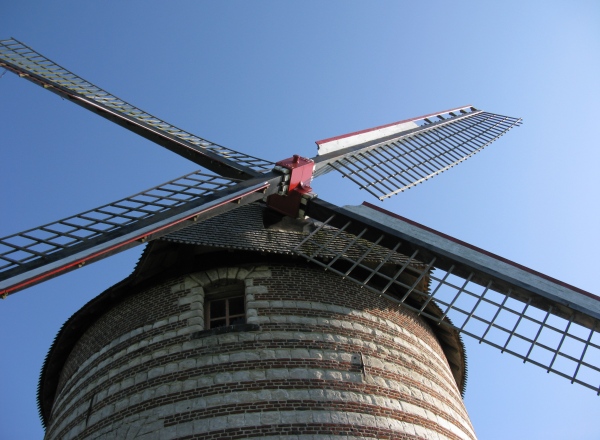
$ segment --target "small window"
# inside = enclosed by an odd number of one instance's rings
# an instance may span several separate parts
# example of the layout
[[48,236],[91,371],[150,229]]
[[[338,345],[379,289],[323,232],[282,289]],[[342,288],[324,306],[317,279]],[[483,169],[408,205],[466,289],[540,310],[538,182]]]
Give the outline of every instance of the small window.
[[206,328],[210,329],[238,324],[242,324],[246,323],[245,308],[244,286],[239,284],[232,284],[234,285],[216,286],[208,290],[206,297],[205,309],[206,313]]

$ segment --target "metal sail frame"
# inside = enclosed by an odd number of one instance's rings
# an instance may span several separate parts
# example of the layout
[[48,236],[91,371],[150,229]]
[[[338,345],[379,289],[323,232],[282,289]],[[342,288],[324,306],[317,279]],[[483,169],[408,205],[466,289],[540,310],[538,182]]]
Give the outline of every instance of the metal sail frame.
[[274,163],[239,152],[214,143],[178,128],[130,104],[94,85],[57,64],[15,39],[0,40],[0,66],[44,88],[126,128],[206,168],[223,176],[235,178],[250,178],[271,170]]
[[112,203],[32,229],[8,236],[0,239],[0,296],[5,297],[18,291],[82,266],[160,237],[189,225],[257,200],[276,191],[280,176],[270,174],[243,181],[198,172],[194,172],[169,182]]
[[[468,244],[366,203],[362,207],[340,208],[315,198],[308,206],[307,215],[323,222],[292,250],[298,255],[424,316],[440,325],[452,327],[462,333],[540,367],[600,393],[600,298],[594,295]],[[371,262],[375,243],[390,250],[385,258],[375,258],[376,263]],[[441,317],[428,313],[426,307],[432,300],[443,312]],[[320,232],[332,227],[343,233],[325,234]],[[409,256],[402,265],[396,263],[400,255]],[[407,284],[405,273],[413,281]],[[421,287],[424,280],[428,282],[426,288]]]
[[338,172],[378,199],[383,200],[419,184],[449,169],[477,153],[515,126],[521,125],[521,119],[485,112],[471,106],[467,106],[395,123],[402,126],[413,122],[414,128],[362,143],[360,136],[357,144],[319,156],[315,160],[315,176],[319,176],[333,170]]
[[[307,199],[306,214],[324,223],[290,251],[432,319],[442,326],[452,326],[459,331],[600,393],[600,298],[507,261],[376,208],[366,214],[336,207],[317,199]],[[135,245],[272,194],[280,193],[290,177],[272,170],[272,163],[213,143],[175,127],[114,96],[73,74],[16,40],[0,40],[0,67],[7,69],[170,150],[222,176],[196,172],[128,198],[56,222],[0,239],[0,295],[15,291]],[[327,151],[315,158],[315,178],[334,169],[380,200],[390,197],[442,172],[472,156],[522,121],[518,118],[503,116],[465,106],[322,141],[329,144]],[[428,314],[427,305],[433,301],[444,311],[441,317]],[[430,288],[422,287],[426,280]]]

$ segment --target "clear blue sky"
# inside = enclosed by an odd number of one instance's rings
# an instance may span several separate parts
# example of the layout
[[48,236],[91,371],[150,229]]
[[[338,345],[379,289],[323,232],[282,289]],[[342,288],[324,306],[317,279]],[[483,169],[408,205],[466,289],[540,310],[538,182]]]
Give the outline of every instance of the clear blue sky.
[[[458,167],[384,203],[382,207],[597,294],[600,290],[596,249],[600,247],[598,104],[600,100],[600,3],[594,1],[414,2],[205,2],[177,1],[32,2],[0,1],[0,38],[13,36],[104,89],[180,127],[228,147],[276,161],[294,154],[316,155],[315,140],[465,104],[525,119],[523,125]],[[124,197],[196,169],[194,165],[9,73],[0,77],[0,237],[45,223]],[[0,303],[0,439],[36,439],[42,437],[35,397],[38,376],[45,355],[62,323],[87,301],[131,272],[141,251],[141,247],[14,295]],[[591,391],[466,339],[469,369],[466,404],[480,439],[600,439],[600,398]],[[340,205],[375,201],[334,175],[314,181],[315,190],[324,199]]]

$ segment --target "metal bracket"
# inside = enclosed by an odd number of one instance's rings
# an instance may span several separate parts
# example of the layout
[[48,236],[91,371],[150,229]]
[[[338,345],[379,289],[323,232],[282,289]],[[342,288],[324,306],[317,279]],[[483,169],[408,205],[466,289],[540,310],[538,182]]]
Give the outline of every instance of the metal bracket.
[[304,218],[306,210],[307,201],[315,197],[310,186],[312,180],[314,168],[314,161],[295,154],[293,157],[277,162],[274,171],[284,176],[279,186],[277,194],[273,194],[267,198],[267,203],[269,207],[285,215],[296,218]]

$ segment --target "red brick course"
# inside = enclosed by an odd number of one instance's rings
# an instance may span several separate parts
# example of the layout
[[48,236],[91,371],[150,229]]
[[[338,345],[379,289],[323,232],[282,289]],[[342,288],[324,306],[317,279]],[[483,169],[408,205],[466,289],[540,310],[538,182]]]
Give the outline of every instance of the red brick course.
[[[193,294],[185,277],[173,279],[130,297],[106,313],[83,335],[66,361],[62,371],[46,438],[85,438],[112,432],[132,417],[169,407],[170,412],[160,416],[165,430],[208,419],[236,414],[259,415],[268,412],[341,412],[372,416],[370,424],[380,419],[400,422],[394,430],[385,424],[378,426],[317,423],[270,423],[208,430],[175,438],[254,438],[273,435],[346,435],[364,438],[419,438],[412,433],[399,431],[399,426],[417,426],[451,439],[475,438],[457,387],[436,336],[422,319],[387,300],[320,270],[288,265],[270,265],[270,271],[247,280],[248,308],[255,307],[260,331],[211,336],[195,341],[190,334],[176,334],[188,325],[187,320],[173,318],[190,311],[190,306],[181,300]],[[204,408],[178,410],[199,400],[260,390],[326,390],[342,392],[340,400],[289,399],[215,404]],[[219,383],[185,390],[181,387],[188,381],[246,372],[255,374],[274,370],[297,371],[310,376],[305,378],[260,379]],[[189,360],[199,359],[199,364],[189,368],[161,372],[155,377],[133,380],[151,370]],[[315,355],[307,358],[259,358],[261,354],[279,350],[283,353],[304,350]],[[253,359],[210,363],[201,360],[218,355],[242,356],[255,352]],[[365,364],[327,358],[332,352],[347,356],[359,353]],[[160,341],[124,352],[131,346],[169,333],[173,335]],[[318,325],[299,322],[280,322],[286,318],[321,318]],[[376,397],[410,404],[405,410],[391,404],[376,404]],[[153,397],[140,398],[143,392],[162,388],[170,390]],[[328,305],[352,309],[358,313],[346,314],[326,309]],[[372,403],[353,401],[349,393],[371,397]],[[328,321],[360,324],[365,331],[333,324]],[[122,336],[141,328],[147,329],[115,344]],[[387,324],[384,320],[409,331],[410,336]],[[334,378],[318,378],[315,374],[336,374]],[[163,325],[152,329],[153,323],[171,319]],[[426,412],[411,413],[412,406],[421,408]],[[131,363],[143,356],[147,358],[144,363]],[[315,308],[306,309],[306,301],[315,304]],[[295,308],[289,301],[303,302]],[[98,368],[99,364],[108,360],[108,365]],[[319,339],[318,335],[327,335],[327,340]],[[423,342],[432,352],[422,349]],[[92,355],[94,360],[85,364]]]

